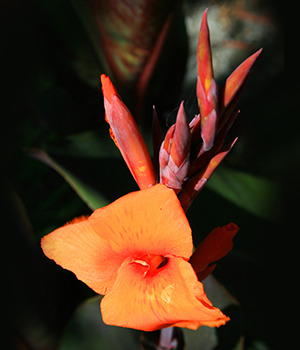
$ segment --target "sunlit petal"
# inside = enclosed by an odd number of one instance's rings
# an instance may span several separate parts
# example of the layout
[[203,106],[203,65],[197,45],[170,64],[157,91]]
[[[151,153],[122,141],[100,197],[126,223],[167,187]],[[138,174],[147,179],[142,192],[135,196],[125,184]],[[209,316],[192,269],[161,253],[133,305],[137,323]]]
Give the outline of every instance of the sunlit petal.
[[123,253],[129,256],[138,252],[161,255],[166,255],[170,254],[188,259],[192,255],[193,246],[190,226],[179,201],[174,191],[161,184],[158,184],[145,190],[133,192],[122,197],[104,208],[96,210],[92,215],[90,219],[92,225],[95,231],[99,232],[102,238],[109,240],[116,254]]
[[149,276],[145,275],[145,268],[138,264],[128,262],[120,267],[115,285],[110,292],[101,300],[101,310],[103,317],[103,321],[107,324],[150,331],[170,326],[181,326],[193,329],[197,329],[200,325],[215,326],[219,326],[225,324],[229,319],[219,309],[214,308],[204,293],[203,286],[198,280],[190,264],[180,258],[170,258],[168,262],[164,267],[157,269],[156,273]]
[[124,259],[121,255],[117,256],[112,249],[108,241],[102,238],[90,223],[89,219],[82,221],[69,224],[62,227],[43,237],[41,242],[41,246],[45,255],[49,258],[53,260],[62,267],[71,271],[76,275],[78,279],[82,281],[99,294],[105,294],[111,288],[115,281],[117,274],[117,270]]

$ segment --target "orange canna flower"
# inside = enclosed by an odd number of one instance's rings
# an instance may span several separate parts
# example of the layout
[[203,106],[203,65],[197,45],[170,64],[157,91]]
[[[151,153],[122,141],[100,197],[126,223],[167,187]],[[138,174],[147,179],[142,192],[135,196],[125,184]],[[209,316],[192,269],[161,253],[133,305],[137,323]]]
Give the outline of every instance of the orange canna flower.
[[[105,207],[98,209],[88,218],[82,217],[54,231],[42,238],[41,245],[45,255],[66,269],[71,271],[97,293],[105,295],[100,304],[103,320],[106,324],[132,328],[147,331],[151,331],[170,326],[186,327],[192,329],[205,325],[213,327],[225,324],[230,319],[211,304],[204,292],[203,285],[198,279],[194,268],[198,269],[199,275],[213,262],[223,256],[231,249],[231,240],[237,229],[233,224],[226,229],[216,229],[212,239],[205,239],[203,249],[199,247],[192,256],[193,246],[191,228],[175,192],[161,183],[146,189],[128,194]],[[221,245],[218,238],[221,234],[223,237]],[[231,231],[230,236],[224,231]],[[230,240],[225,245],[226,237]]]

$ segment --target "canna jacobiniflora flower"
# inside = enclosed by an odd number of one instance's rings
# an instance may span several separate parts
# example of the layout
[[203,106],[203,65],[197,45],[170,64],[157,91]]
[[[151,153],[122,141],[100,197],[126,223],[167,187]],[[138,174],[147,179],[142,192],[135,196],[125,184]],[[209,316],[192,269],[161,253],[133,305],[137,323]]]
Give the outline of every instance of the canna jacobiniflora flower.
[[106,324],[132,328],[147,331],[151,331],[170,326],[186,327],[192,329],[205,325],[213,327],[225,324],[230,319],[211,304],[204,292],[203,285],[197,278],[205,278],[214,266],[210,264],[226,255],[232,246],[231,240],[238,229],[234,223],[214,230],[203,242],[193,254],[193,245],[190,225],[174,191],[159,183],[149,188],[128,194],[105,207],[98,209],[89,217],[81,217],[43,237],[41,245],[45,255],[64,268],[74,272],[78,279],[84,282],[98,294],[104,295],[100,305],[103,320]]
[[223,88],[219,89],[214,79],[207,21],[207,11],[205,11],[200,30],[197,57],[198,61],[197,93],[199,112],[189,123],[182,102],[179,108],[176,121],[167,132],[163,140],[155,110],[153,123],[154,165],[144,140],[132,115],[108,77],[101,74],[106,119],[110,126],[110,135],[119,149],[140,190],[126,195],[107,206],[96,210],[91,216],[77,219],[45,236],[40,243],[45,255],[64,268],[71,271],[98,294],[104,295],[100,305],[103,321],[107,324],[149,331],[171,326],[185,327],[195,329],[203,325],[219,327],[229,320],[219,309],[214,307],[205,294],[201,281],[212,272],[217,262],[232,249],[232,240],[239,228],[232,223],[222,227],[215,228],[193,252],[192,234],[185,212],[213,172],[235,143],[236,139],[225,143],[225,138],[238,113],[235,108],[252,66],[261,50],[249,57],[228,77]]

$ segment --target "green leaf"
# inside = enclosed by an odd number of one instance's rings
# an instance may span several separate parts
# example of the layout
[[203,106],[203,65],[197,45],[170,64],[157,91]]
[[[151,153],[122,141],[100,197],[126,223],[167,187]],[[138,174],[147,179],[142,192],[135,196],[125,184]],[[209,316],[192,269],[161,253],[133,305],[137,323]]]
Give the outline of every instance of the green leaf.
[[[71,4],[78,16],[86,32],[87,37],[104,72],[110,76],[122,97],[138,122],[145,125],[149,124],[153,104],[162,106],[168,110],[178,98],[187,59],[187,38],[181,6],[181,1],[175,0],[156,1],[151,0],[115,1],[95,1],[71,0]],[[82,70],[81,64],[77,66]],[[180,50],[180,55],[176,54]],[[176,60],[172,59],[176,55]],[[95,73],[99,76],[99,71]]]
[[100,312],[100,303],[101,297],[97,296],[89,299],[78,307],[69,322],[62,337],[58,350],[83,350],[93,350],[97,349],[108,350],[126,350],[139,349],[138,341],[139,333],[140,332],[129,329],[105,325],[102,320]]
[[31,149],[27,151],[30,155],[48,165],[58,172],[59,174],[65,178],[65,179],[92,210],[94,210],[100,207],[107,205],[109,202],[101,193],[91,186],[86,182],[82,180],[62,165],[57,161],[50,157],[45,151],[37,149]]
[[27,149],[28,154],[48,165],[60,174],[71,186],[83,201],[93,210],[106,205],[112,201],[127,193],[138,189],[138,188],[118,149],[109,136],[108,130],[106,131],[90,131],[68,136],[62,139],[53,141],[44,145],[42,149]]
[[[112,200],[137,188],[121,156],[120,152],[111,139],[107,130],[101,131],[91,131],[75,134],[45,145],[43,150],[30,150],[30,154],[50,166],[63,176],[76,192],[92,210],[108,204]],[[207,187],[242,209],[262,219],[273,221],[279,221],[282,215],[281,208],[281,187],[274,181],[223,166],[218,168],[208,183]],[[145,132],[144,136],[150,150],[151,138],[150,132]]]
[[[56,349],[59,337],[63,330],[73,309],[83,300],[82,286],[73,281],[75,277],[65,270],[54,267],[53,263],[42,254],[40,243],[34,241],[34,223],[30,221],[25,204],[16,189],[8,179],[2,178],[0,184],[2,222],[6,223],[3,232],[5,250],[9,253],[9,262],[5,265],[9,282],[5,288],[5,301],[9,315],[8,322],[4,325],[8,327],[10,337],[6,340],[12,341],[11,347],[6,344],[6,349]],[[20,286],[22,286],[22,296],[20,299]]]
[[240,171],[220,166],[206,186],[209,188],[243,209],[263,219],[273,221],[279,221],[282,215],[281,206],[281,199],[282,197],[280,185],[274,181]]
[[[111,138],[107,126],[107,130],[86,131],[69,135],[62,139],[53,141],[44,145],[43,149],[52,154],[60,156],[89,158],[106,160],[111,159],[120,159],[125,164],[123,159],[119,150]],[[150,154],[152,154],[152,130],[142,131],[142,133]]]
[[43,148],[48,152],[60,156],[75,157],[106,159],[121,159],[121,154],[115,144],[110,137],[109,134],[108,128],[104,131],[87,131],[66,136],[64,139],[57,140],[54,142],[46,144]]

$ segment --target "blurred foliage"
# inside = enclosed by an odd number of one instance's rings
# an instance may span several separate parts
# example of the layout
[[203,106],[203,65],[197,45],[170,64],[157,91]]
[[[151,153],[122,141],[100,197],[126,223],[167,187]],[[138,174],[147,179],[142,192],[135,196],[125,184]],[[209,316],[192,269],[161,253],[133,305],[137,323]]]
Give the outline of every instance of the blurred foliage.
[[[75,278],[73,274],[55,265],[42,254],[39,243],[42,236],[76,216],[91,213],[91,209],[105,204],[137,188],[108,133],[99,81],[99,73],[108,73],[97,37],[97,27],[84,0],[63,1],[7,0],[0,4],[0,25],[3,36],[1,59],[2,104],[1,165],[1,193],[3,222],[8,223],[4,233],[9,269],[7,293],[8,325],[13,342],[13,349],[54,349],[61,337],[60,350],[72,349],[72,336],[78,344],[83,344],[86,333],[80,333],[77,326],[68,324],[67,333],[61,338],[68,320],[90,323],[84,316],[79,316],[77,307],[94,293]],[[241,114],[233,131],[241,136],[238,142],[188,212],[196,245],[215,227],[234,221],[240,228],[232,252],[218,264],[214,274],[238,301],[239,309],[223,307],[238,321],[215,332],[214,339],[219,339],[219,346],[215,344],[213,349],[234,349],[242,334],[244,349],[251,350],[281,348],[274,298],[278,269],[279,242],[282,238],[281,177],[286,174],[295,179],[289,162],[299,154],[299,140],[283,133],[282,124],[286,104],[283,98],[282,25],[280,14],[272,1],[264,0],[246,2],[242,0],[197,1],[187,0],[176,6],[176,19],[170,27],[170,37],[161,52],[145,89],[143,108],[150,108],[143,121],[143,134],[150,140],[149,119],[152,104],[156,105],[162,126],[172,123],[172,109],[179,105],[179,94],[191,102],[195,91],[195,79],[193,57],[195,53],[193,32],[198,32],[203,11],[207,5],[211,10],[210,22],[213,42],[214,69],[220,80],[250,53],[263,45],[264,51],[254,68],[239,105]],[[132,342],[122,332],[116,336],[113,330],[104,330],[100,320],[98,349],[105,349],[104,343],[121,337],[125,349]],[[186,343],[204,339],[208,329],[204,328],[196,332],[184,331]],[[135,93],[127,93],[123,86],[125,102],[135,111]],[[240,326],[238,338],[233,325]],[[214,287],[221,293],[224,287]]]

